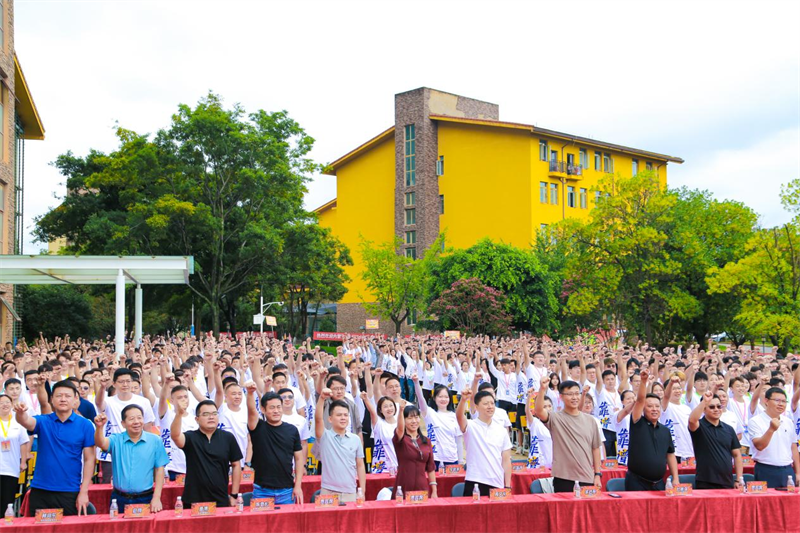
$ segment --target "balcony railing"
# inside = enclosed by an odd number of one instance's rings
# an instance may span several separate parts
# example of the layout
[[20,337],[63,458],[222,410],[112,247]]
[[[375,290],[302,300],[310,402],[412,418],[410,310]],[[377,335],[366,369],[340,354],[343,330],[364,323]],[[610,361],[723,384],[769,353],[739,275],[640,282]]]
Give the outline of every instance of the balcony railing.
[[583,168],[581,165],[571,165],[564,161],[555,161],[551,160],[549,163],[549,171],[569,175],[582,176],[582,172]]

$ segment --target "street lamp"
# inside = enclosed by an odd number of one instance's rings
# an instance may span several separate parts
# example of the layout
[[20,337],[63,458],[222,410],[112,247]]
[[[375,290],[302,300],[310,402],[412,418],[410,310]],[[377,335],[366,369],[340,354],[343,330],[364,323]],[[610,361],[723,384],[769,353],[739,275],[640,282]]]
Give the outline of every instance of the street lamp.
[[270,302],[266,304],[263,301],[263,294],[260,298],[260,313],[261,317],[260,324],[260,334],[263,336],[264,311],[274,304],[283,305],[285,302],[281,301]]

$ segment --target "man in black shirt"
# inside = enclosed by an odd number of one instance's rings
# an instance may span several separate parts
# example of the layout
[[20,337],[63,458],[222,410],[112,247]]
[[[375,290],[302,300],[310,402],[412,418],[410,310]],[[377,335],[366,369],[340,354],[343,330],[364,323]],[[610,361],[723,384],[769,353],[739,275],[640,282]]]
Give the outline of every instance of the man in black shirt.
[[[695,489],[722,489],[739,488],[744,483],[743,476],[743,467],[740,443],[733,428],[720,420],[722,413],[720,398],[708,390],[690,415],[688,425],[692,440],[697,464],[695,485]],[[731,474],[731,459],[733,459],[737,482],[733,482]]]
[[653,491],[664,490],[665,486],[663,478],[667,465],[675,485],[679,482],[678,470],[671,433],[668,428],[658,422],[661,414],[661,399],[653,394],[646,394],[646,386],[649,376],[648,371],[641,371],[641,383],[631,415],[629,445],[628,471],[625,480],[626,491]]
[[[253,498],[275,498],[274,504],[303,504],[302,483],[304,456],[299,433],[294,425],[282,422],[283,409],[281,397],[273,392],[267,392],[261,399],[261,409],[267,421],[261,420],[255,402],[256,384],[249,381],[245,386],[247,391],[248,428],[253,448],[252,463],[255,474]],[[301,465],[296,470],[295,479],[292,475],[293,465]]]
[[[200,429],[181,433],[181,421],[188,406],[188,397],[175,404],[175,416],[170,429],[172,440],[178,448],[182,449],[186,457],[186,474],[184,490],[182,498],[185,505],[201,502],[216,502],[218,507],[235,506],[241,479],[241,465],[242,453],[232,433],[218,429],[218,414],[216,404],[211,400],[201,401],[196,408],[196,419]],[[232,492],[228,494],[228,475],[229,467],[232,471],[231,480]]]

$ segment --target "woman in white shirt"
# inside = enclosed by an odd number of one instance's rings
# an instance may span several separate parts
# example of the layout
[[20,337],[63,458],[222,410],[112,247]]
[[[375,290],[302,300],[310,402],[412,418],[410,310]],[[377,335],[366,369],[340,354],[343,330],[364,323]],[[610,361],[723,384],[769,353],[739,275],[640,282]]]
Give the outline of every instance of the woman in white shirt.
[[366,407],[369,411],[372,423],[374,444],[372,458],[371,473],[396,473],[397,465],[397,459],[392,439],[397,425],[396,414],[396,406],[393,400],[387,396],[381,397],[377,403],[377,409],[367,398],[367,392],[362,392],[361,397]]
[[0,394],[0,508],[5,512],[9,505],[14,503],[16,492],[19,486],[19,477],[22,471],[27,469],[27,454],[26,445],[29,441],[28,433],[22,426],[17,423],[12,413],[12,400],[7,394]]
[[[443,385],[437,385],[433,390],[430,407],[423,402],[420,402],[420,410],[426,424],[427,432],[427,437],[433,447],[434,459],[439,469],[444,466],[458,464],[458,452],[457,437],[462,435],[452,403],[452,399],[447,387]],[[417,388],[417,396],[421,394],[418,381],[414,375],[414,381]]]

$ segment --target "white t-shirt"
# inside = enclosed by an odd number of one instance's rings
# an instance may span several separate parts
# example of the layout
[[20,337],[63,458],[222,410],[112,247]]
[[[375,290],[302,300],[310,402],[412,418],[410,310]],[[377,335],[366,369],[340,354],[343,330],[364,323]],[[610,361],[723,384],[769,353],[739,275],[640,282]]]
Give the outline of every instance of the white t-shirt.
[[496,368],[494,362],[490,359],[488,362],[490,372],[497,380],[497,400],[516,403],[517,379],[517,374],[511,373],[506,374]]
[[435,461],[448,462],[456,462],[458,459],[458,451],[456,439],[461,433],[455,413],[451,411],[441,412],[428,408],[426,412],[425,418],[427,429],[427,436],[431,444]]
[[[164,416],[160,419],[161,435],[162,441],[169,457],[170,461],[166,468],[168,472],[186,473],[186,460],[184,451],[177,447],[171,437],[170,428],[175,416],[174,408],[170,407],[166,411]],[[195,417],[192,414],[193,410],[191,410],[181,419],[181,432],[186,433],[184,432],[200,429]]]
[[512,448],[508,433],[506,429],[495,423],[486,424],[479,419],[468,420],[467,430],[464,435],[464,440],[466,452],[466,460],[468,467],[465,480],[474,482],[483,483],[491,487],[504,488],[504,474],[502,458],[502,453]]
[[[789,417],[781,414],[779,429],[773,433],[770,443],[762,450],[757,450],[754,445],[751,449],[753,461],[768,465],[781,467],[793,464],[791,444],[797,442],[794,425]],[[750,435],[752,439],[762,437],[770,427],[771,418],[767,413],[763,412],[751,418],[748,425]]]
[[736,418],[739,426],[743,428],[741,443],[742,446],[752,447],[752,443],[749,435],[748,424],[750,418],[750,414],[748,406],[747,398],[745,397],[742,402],[737,402],[734,398],[732,394],[730,394],[727,410],[733,414]]
[[616,425],[617,440],[616,440],[618,463],[627,467],[629,445],[630,441],[630,423],[631,415],[628,414],[619,422]]
[[608,391],[604,386],[597,394],[597,415],[600,420],[602,428],[609,431],[616,431],[616,414],[621,408],[621,400],[617,391]]
[[692,409],[687,405],[682,404],[677,405],[670,402],[662,414],[660,421],[669,429],[672,436],[676,456],[682,458],[694,457],[693,443],[688,428],[688,422]]
[[30,439],[25,429],[15,420],[15,416],[12,413],[11,418],[8,422],[0,420],[0,475],[18,478],[20,474],[20,458],[21,460],[20,446],[29,442]]
[[[105,413],[107,420],[104,435],[107,438],[114,434],[121,433],[125,431],[121,424],[122,416],[122,411],[129,405],[137,405],[142,409],[145,424],[155,422],[152,407],[148,399],[134,394],[130,400],[124,401],[120,400],[116,395],[105,398]],[[112,461],[110,452],[105,452],[98,448],[96,449],[98,460],[108,462]]]
[[248,414],[245,406],[241,404],[238,411],[234,411],[228,407],[224,402],[219,409],[219,428],[229,432],[233,434],[242,453],[243,461],[246,456],[248,437]]
[[530,433],[530,447],[527,468],[533,469],[540,467],[551,468],[553,455],[552,448],[552,440],[550,430],[536,417],[532,417],[532,420],[527,420]]
[[387,473],[389,468],[396,468],[398,464],[396,454],[392,440],[396,427],[396,423],[392,424],[379,417],[378,418],[373,428],[373,435],[374,443],[371,473]]
[[723,411],[720,420],[725,423],[731,426],[734,430],[737,435],[742,434],[744,429],[740,422],[738,418],[733,412],[727,411]]
[[309,427],[306,418],[303,417],[295,412],[290,415],[282,415],[282,421],[291,424],[297,428],[300,436],[300,441],[307,441],[311,436]]
[[[497,422],[499,424],[504,428],[508,428],[512,425],[509,417],[507,411],[500,407],[496,407],[493,417],[493,422]],[[477,415],[474,417],[477,418]]]

